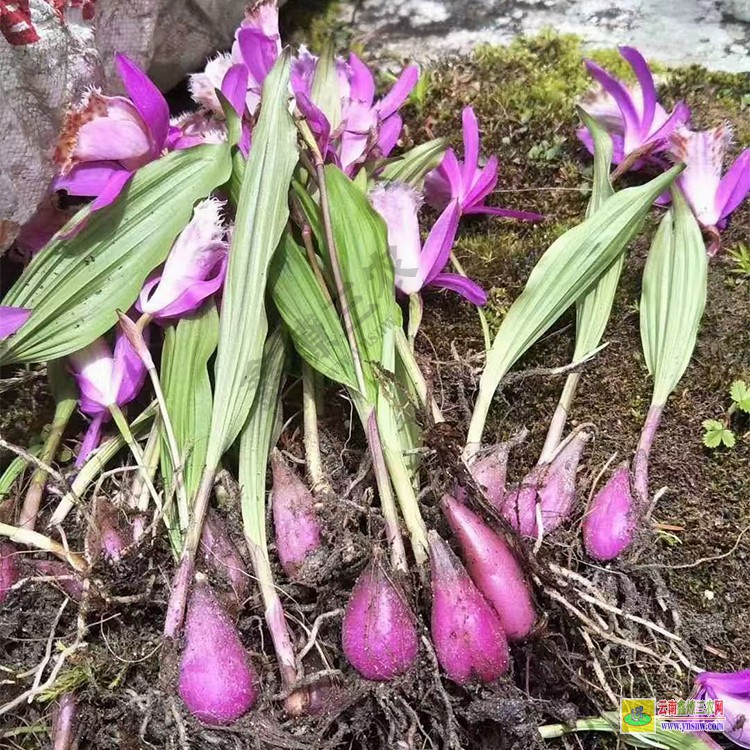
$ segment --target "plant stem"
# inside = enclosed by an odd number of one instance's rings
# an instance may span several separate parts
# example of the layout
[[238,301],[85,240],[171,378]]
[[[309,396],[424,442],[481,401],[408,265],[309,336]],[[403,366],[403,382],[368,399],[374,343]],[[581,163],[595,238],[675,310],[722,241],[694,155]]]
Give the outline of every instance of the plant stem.
[[68,563],[78,572],[86,572],[88,568],[86,561],[80,556],[70,551],[54,540],[37,532],[22,528],[12,526],[4,523],[0,523],[0,536],[4,536],[14,542],[48,552],[58,557]]
[[398,355],[414,388],[424,408],[431,410],[433,419],[436,423],[445,421],[437,402],[429,394],[427,384],[407,340],[406,335],[400,327],[394,327],[395,344]]
[[[105,467],[126,444],[124,438],[120,435],[115,435],[103,443],[85,463],[72,483],[70,490],[61,500],[54,512],[49,522],[48,526],[54,526],[62,523],[76,503],[84,494],[96,477],[103,471]],[[131,431],[140,435],[157,411],[157,404],[153,401],[136,419],[133,423]]]
[[265,619],[273,642],[274,650],[278,659],[283,691],[292,691],[285,701],[285,708],[290,715],[298,716],[306,712],[307,704],[307,694],[305,690],[293,690],[298,679],[297,666],[294,645],[286,621],[282,604],[275,586],[267,551],[246,534],[245,538],[251,558],[253,567],[263,600],[265,611]]
[[[132,453],[140,470],[145,483],[147,486],[157,508],[161,510],[161,502],[147,469],[142,449],[133,436],[128,424],[121,410],[117,404],[113,404],[109,406],[109,410],[119,430]],[[136,505],[141,512],[147,510],[147,506]]]
[[[65,399],[57,403],[53,420],[42,451],[38,458],[46,464],[51,464],[59,448],[64,432],[77,404],[77,399]],[[23,528],[34,530],[48,476],[47,472],[38,467],[34,473],[19,516],[19,525]]]
[[[154,422],[148,437],[144,450],[144,461],[152,481],[158,467],[160,452],[160,427],[158,418]],[[130,497],[137,499],[139,508],[142,502],[147,502],[147,498],[143,498],[144,494],[148,497],[149,491],[139,472],[133,479],[130,490]]]
[[648,483],[648,462],[650,453],[661,418],[664,406],[652,403],[643,426],[633,462],[634,487],[642,510],[647,507],[649,498]]
[[[492,344],[490,331],[486,316],[483,309],[477,306],[477,310],[483,334],[485,351],[489,351]],[[458,260],[455,253],[451,252],[450,258],[455,270],[462,276],[469,278],[462,265]]]
[[373,469],[380,499],[381,507],[386,528],[386,534],[390,550],[391,565],[396,570],[407,572],[408,568],[403,540],[400,531],[397,512],[392,489],[391,480],[386,462],[374,409],[371,409],[365,420],[367,439],[373,463]]
[[580,372],[573,372],[568,375],[557,406],[550,423],[546,439],[539,460],[539,464],[549,460],[559,444],[561,440],[568,417],[571,405],[577,389],[580,378]]
[[409,295],[408,333],[408,342],[411,350],[414,351],[415,340],[421,324],[423,316],[423,301],[421,296],[418,292]]
[[303,418],[305,454],[308,474],[313,494],[324,493],[331,493],[332,489],[323,469],[320,450],[316,398],[316,373],[304,359],[302,365],[303,399]]

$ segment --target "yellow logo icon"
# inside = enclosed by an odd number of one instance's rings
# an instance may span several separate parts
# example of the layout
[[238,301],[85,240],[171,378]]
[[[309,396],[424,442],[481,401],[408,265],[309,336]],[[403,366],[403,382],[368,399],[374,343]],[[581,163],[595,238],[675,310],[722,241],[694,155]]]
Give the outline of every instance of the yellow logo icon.
[[656,729],[655,724],[655,699],[651,698],[641,699],[629,699],[621,698],[620,717],[620,729],[621,733],[654,733]]

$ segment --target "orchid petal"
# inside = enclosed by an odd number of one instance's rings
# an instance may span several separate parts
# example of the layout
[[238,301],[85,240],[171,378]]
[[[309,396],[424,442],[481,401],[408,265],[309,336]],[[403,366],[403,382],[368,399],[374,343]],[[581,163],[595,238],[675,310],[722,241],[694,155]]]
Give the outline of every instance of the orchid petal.
[[375,82],[372,74],[368,66],[357,56],[352,52],[349,57],[349,66],[351,70],[349,82],[350,87],[349,98],[362,102],[371,108],[375,94]]
[[498,176],[498,164],[497,157],[493,155],[488,160],[485,166],[482,170],[475,172],[474,181],[469,190],[462,198],[462,206],[465,212],[480,203],[490,194],[497,184]]
[[[147,370],[143,361],[124,333],[118,331],[114,350],[112,375],[113,379],[113,386],[116,390],[116,402],[118,406],[122,406],[133,400],[139,393],[145,381]],[[142,333],[147,346],[149,341],[148,327]]]
[[387,157],[396,145],[400,137],[403,125],[402,119],[398,113],[392,115],[382,122],[379,131],[377,144],[383,157]]
[[641,88],[643,103],[643,109],[641,113],[640,135],[644,139],[648,134],[653,124],[657,98],[656,91],[652,74],[646,61],[639,51],[629,46],[620,46],[619,51],[621,56],[627,61],[634,72]]
[[409,66],[402,71],[399,77],[389,92],[380,101],[376,106],[380,114],[381,118],[385,119],[398,110],[406,100],[418,81],[420,73],[418,66]]
[[722,220],[727,218],[742,202],[750,191],[750,149],[746,149],[738,157],[721,180],[716,195],[716,206]]
[[251,77],[256,84],[262,85],[279,55],[278,44],[274,38],[266,36],[262,31],[252,28],[240,28],[236,36],[243,60],[249,71]]
[[82,349],[70,355],[71,370],[76,380],[80,393],[80,408],[84,413],[94,415],[116,403],[116,388],[113,384],[113,359],[109,346],[104,339],[100,337]]
[[99,211],[115,202],[131,178],[133,173],[126,170],[122,170],[114,172],[102,191],[91,204],[91,211]]
[[297,92],[296,97],[298,106],[308,123],[312,131],[317,137],[318,143],[323,153],[327,151],[328,145],[330,138],[330,124],[324,113],[319,109],[305,93]]
[[691,116],[691,110],[684,102],[678,102],[674,107],[673,111],[660,127],[660,128],[648,136],[648,141],[653,142],[666,141],[676,129],[688,122]]
[[448,149],[445,154],[441,163],[440,167],[448,181],[451,191],[451,198],[458,198],[463,200],[465,187],[463,180],[461,167],[455,152],[453,149]]
[[420,267],[425,279],[425,283],[429,283],[443,270],[447,263],[456,237],[461,210],[458,200],[454,199],[443,211],[433,226],[424,244],[420,258]]
[[239,117],[242,117],[245,109],[245,103],[248,86],[248,70],[246,66],[241,64],[237,64],[231,66],[226,73],[221,84],[221,91],[232,106]]
[[103,422],[108,418],[108,411],[102,410],[94,416],[86,432],[75,462],[75,468],[78,469],[85,463],[91,454],[100,445]]
[[452,195],[451,185],[445,171],[441,165],[427,174],[424,181],[424,191],[425,199],[428,205],[437,210],[441,210],[447,206],[451,199]]
[[24,308],[8,306],[0,306],[0,341],[15,333],[28,320],[32,313],[32,310]]
[[128,168],[138,168],[151,160],[153,150],[150,134],[146,132],[140,119],[117,119],[105,115],[83,124],[78,133],[76,146],[72,153],[72,159],[76,162],[118,161]]
[[240,140],[238,145],[241,153],[246,160],[249,156],[251,144],[251,132],[250,128],[247,124],[243,124]]
[[112,161],[102,161],[93,163],[82,163],[74,166],[67,175],[58,176],[52,183],[52,190],[65,190],[69,195],[91,197],[99,195],[105,188],[115,173],[124,171],[120,165]]
[[430,282],[430,286],[433,286],[450,290],[456,292],[473,304],[481,307],[485,305],[487,301],[487,294],[477,283],[466,277],[452,273],[440,273]]
[[595,80],[597,80],[607,93],[609,93],[615,101],[621,112],[625,123],[625,134],[629,129],[636,133],[640,133],[640,123],[637,110],[630,93],[623,84],[591,60],[586,60],[585,64],[589,72]]
[[477,120],[474,111],[470,106],[463,109],[462,118],[462,125],[464,148],[463,180],[465,185],[470,185],[477,171],[479,155],[479,129]]
[[717,672],[703,672],[698,674],[695,678],[695,683],[701,686],[708,691],[711,697],[715,697],[717,693],[731,693],[739,695],[750,694],[750,669],[727,673]]
[[169,126],[169,108],[163,95],[146,74],[131,60],[123,54],[116,54],[116,63],[120,77],[131,100],[150,129],[159,152],[167,140]]

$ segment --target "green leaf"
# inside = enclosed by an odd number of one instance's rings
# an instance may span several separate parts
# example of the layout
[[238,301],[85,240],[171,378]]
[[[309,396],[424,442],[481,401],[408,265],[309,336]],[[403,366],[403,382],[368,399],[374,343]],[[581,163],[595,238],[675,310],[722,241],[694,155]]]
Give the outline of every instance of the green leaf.
[[557,239],[541,258],[533,270],[522,293],[510,308],[499,329],[492,347],[488,354],[468,437],[469,445],[478,445],[481,441],[485,421],[496,390],[502,379],[512,366],[574,302],[589,291],[594,283],[606,272],[640,230],[653,201],[667,188],[684,167],[676,166],[642,186],[627,188],[606,199],[595,213]]
[[383,357],[383,337],[394,324],[396,303],[393,265],[388,248],[386,225],[371,206],[367,198],[337,167],[330,165],[325,168],[325,176],[329,199],[333,234],[341,266],[343,281],[352,315],[355,334],[365,369],[381,364]]
[[[583,359],[598,347],[610,317],[613,303],[625,258],[625,253],[621,253],[607,271],[600,278],[591,291],[577,301],[576,314],[576,342],[574,356],[574,362]],[[579,114],[592,136],[594,143],[594,176],[591,196],[587,208],[587,216],[591,216],[614,192],[610,180],[610,170],[613,150],[612,141],[608,133],[592,118],[581,109]]]
[[664,405],[686,370],[691,358],[706,300],[707,256],[700,229],[681,192],[672,190],[672,206],[661,222],[651,246],[643,275],[640,314],[641,341],[649,373],[654,377],[652,405]]
[[34,312],[17,333],[0,343],[0,363],[51,361],[79,350],[110,329],[117,321],[116,309],[131,308],[148,274],[165,259],[175,238],[189,221],[194,204],[229,178],[229,148],[225,145],[206,145],[174,152],[140,169],[114,205],[94,213],[84,207],[67,227],[88,219],[85,227],[75,238],[53,240],[38,253],[1,304],[30,308]]
[[750,390],[744,380],[737,380],[732,383],[730,390],[730,395],[733,401],[742,412],[750,413]]
[[[214,302],[209,302],[193,315],[165,328],[160,377],[169,415],[183,462],[183,474],[188,497],[192,497],[198,489],[207,449],[212,409],[212,393],[208,367],[208,362],[216,349],[218,341],[219,319]],[[173,469],[165,433],[162,429],[162,448],[161,452],[162,472],[165,482],[169,483]]]
[[[10,463],[0,477],[0,501],[4,500],[11,491],[16,481],[24,472],[30,462],[24,456],[16,456]],[[29,447],[26,452],[35,457],[39,457],[44,448],[44,444],[40,443]]]
[[278,437],[278,422],[280,415],[279,397],[286,353],[286,345],[282,331],[278,329],[269,336],[264,348],[257,395],[241,435],[239,458],[239,481],[242,488],[242,515],[245,532],[263,553],[267,556],[265,498],[266,476],[269,454]]
[[447,148],[447,140],[443,138],[437,138],[414,147],[397,159],[388,163],[379,175],[379,179],[390,181],[397,181],[406,183],[417,189],[422,189],[425,175],[440,164]]
[[268,326],[265,312],[264,299],[269,263],[281,237],[288,218],[288,191],[292,173],[298,158],[296,129],[288,108],[290,60],[288,50],[277,61],[264,83],[260,118],[254,130],[249,158],[245,166],[231,245],[222,306],[218,352],[215,370],[214,406],[206,462],[209,467],[216,467],[222,455],[239,434],[252,404],[260,375],[260,363]]
[[725,427],[723,423],[717,420],[709,419],[702,422],[705,432],[703,438],[703,442],[706,447],[713,449],[717,448],[722,443],[728,448],[734,447],[735,443],[735,437],[732,431]]
[[332,42],[328,41],[322,54],[318,59],[315,69],[311,90],[311,100],[323,113],[330,124],[331,132],[335,131],[341,120],[341,96],[335,54]]
[[290,331],[296,350],[313,368],[332,380],[352,388],[357,388],[356,376],[350,348],[343,328],[332,302],[325,294],[302,249],[298,246],[287,232],[273,258],[269,275],[269,290],[279,312]]
[[215,94],[221,106],[224,116],[227,133],[227,142],[230,147],[236,146],[240,141],[242,133],[242,120],[232,105],[223,93],[217,87]]

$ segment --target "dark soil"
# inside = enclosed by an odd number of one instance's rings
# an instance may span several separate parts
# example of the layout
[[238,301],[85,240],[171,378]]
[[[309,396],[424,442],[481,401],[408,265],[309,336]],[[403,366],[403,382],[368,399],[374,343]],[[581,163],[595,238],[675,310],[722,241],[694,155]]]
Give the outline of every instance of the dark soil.
[[[415,672],[391,684],[364,683],[341,659],[338,616],[325,620],[306,663],[307,673],[336,668],[321,716],[296,720],[286,719],[275,696],[280,688],[258,595],[254,593],[238,615],[239,629],[263,681],[259,706],[230,728],[208,728],[189,717],[173,693],[174,660],[162,644],[161,630],[173,562],[164,541],[138,547],[114,570],[101,563],[94,569],[82,606],[70,601],[57,619],[65,596],[47,581],[30,580],[13,592],[0,611],[0,706],[20,694],[33,680],[18,674],[38,667],[50,642],[53,654],[73,643],[85,618],[84,646],[70,655],[54,684],[30,704],[23,703],[0,717],[0,747],[49,748],[48,731],[56,698],[74,688],[80,697],[80,748],[389,748],[444,747],[480,749],[542,746],[536,727],[613,709],[603,683],[617,696],[686,697],[692,675],[664,636],[631,620],[635,614],[681,636],[677,651],[697,666],[727,671],[748,666],[750,589],[744,577],[749,542],[743,535],[750,521],[749,435],[747,419],[733,416],[736,447],[711,451],[702,446],[703,420],[724,418],[731,381],[750,377],[750,277],[741,275],[726,253],[747,235],[750,209],[743,207],[724,236],[725,252],[710,265],[709,300],[693,362],[667,408],[651,461],[651,490],[668,487],[634,550],[611,566],[593,566],[583,553],[577,528],[580,518],[545,542],[530,569],[538,578],[539,627],[527,643],[514,647],[511,674],[495,686],[462,689],[442,678],[427,645]],[[457,253],[471,275],[490,291],[489,319],[494,330],[546,246],[583,216],[591,173],[590,160],[575,141],[573,99],[587,85],[576,40],[542,36],[504,49],[481,50],[473,59],[448,61],[432,72],[423,100],[410,104],[408,141],[446,134],[460,151],[460,110],[471,103],[483,128],[484,154],[497,153],[502,164],[497,204],[543,213],[547,220],[536,226],[480,218],[463,224]],[[372,495],[370,474],[352,488],[363,457],[361,439],[348,437],[349,406],[332,393],[323,422],[323,447],[338,503],[324,508],[330,557],[312,574],[311,586],[289,585],[279,567],[274,569],[300,649],[318,615],[340,609],[367,559],[369,538],[382,539],[382,520]],[[637,308],[640,278],[655,219],[631,249],[606,338],[610,344],[585,371],[570,426],[592,421],[598,432],[579,476],[582,504],[596,475],[613,453],[630,459],[650,398],[650,383],[640,350]],[[418,348],[439,403],[462,435],[481,365],[482,337],[476,310],[454,296],[429,292]],[[506,439],[525,425],[530,438],[512,453],[511,480],[517,481],[536,460],[564,379],[533,376],[510,385],[497,397],[485,438]],[[693,69],[665,72],[661,88],[665,104],[685,97],[701,127],[729,118],[742,144],[750,134],[745,78]],[[30,377],[23,385],[1,393],[0,435],[24,447],[33,443],[52,413],[43,378]],[[573,349],[573,318],[567,315],[523,360],[518,369],[567,364]],[[617,616],[582,602],[548,565],[565,567],[592,582],[620,612]],[[84,509],[70,516],[64,528],[71,549],[83,550],[87,519]],[[425,464],[436,493],[454,470],[440,452]],[[425,520],[448,536],[432,493],[423,498]],[[416,575],[411,582],[412,599],[423,615],[429,612],[428,594]],[[293,421],[281,446],[301,459],[301,439]],[[242,543],[237,507],[221,508],[240,548]],[[581,735],[586,748],[606,746],[607,738]],[[16,485],[11,498],[22,498],[24,485]],[[101,490],[113,496],[116,477]],[[575,605],[588,624],[559,600]],[[45,513],[57,503],[50,493]],[[601,55],[609,65],[615,54]]]

